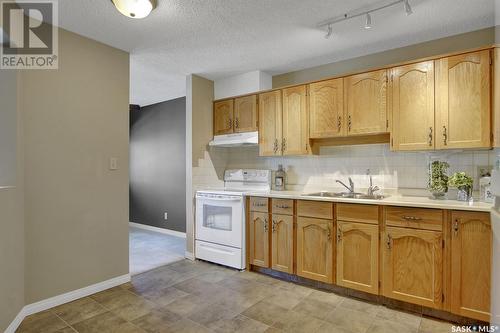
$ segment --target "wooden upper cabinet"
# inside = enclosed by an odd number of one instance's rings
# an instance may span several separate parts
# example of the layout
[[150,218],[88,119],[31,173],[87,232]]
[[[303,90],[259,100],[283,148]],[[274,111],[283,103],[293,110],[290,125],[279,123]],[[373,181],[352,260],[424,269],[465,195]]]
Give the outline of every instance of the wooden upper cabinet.
[[258,130],[258,123],[257,100],[257,95],[247,96],[234,99],[234,132],[240,133],[241,132],[250,132]]
[[435,148],[434,108],[434,61],[428,61],[392,68],[390,81],[392,113],[393,120],[391,140],[393,150],[431,150]]
[[337,221],[337,277],[336,281],[338,285],[374,294],[378,294],[379,270],[379,240],[378,225]]
[[327,283],[333,283],[333,238],[334,233],[332,220],[317,219],[313,218],[298,217],[297,220],[297,275],[307,278]]
[[383,133],[388,132],[387,109],[387,70],[381,70],[379,71],[364,73],[347,77],[344,80],[344,89],[345,95],[344,102],[345,112],[347,119],[347,135],[362,135]]
[[440,59],[435,61],[436,69],[436,148],[441,149],[472,148],[486,148],[491,147],[491,141],[490,62],[490,50],[484,50],[477,52],[464,54]]
[[492,50],[493,73],[493,77],[492,81],[493,85],[493,110],[492,114],[493,118],[493,143],[494,147],[500,147],[500,48],[498,46]]
[[259,104],[258,110],[259,116],[259,156],[272,156],[281,155],[282,141],[282,94],[279,90],[260,94],[258,98]]
[[230,100],[219,101],[214,103],[214,135],[220,135],[233,133],[233,114],[234,102],[231,98]]
[[319,138],[345,136],[344,102],[343,91],[343,78],[330,80],[314,83],[309,85],[309,90],[310,94],[309,99],[310,138]]
[[282,149],[283,155],[296,155],[307,154],[309,150],[309,136],[307,96],[307,86],[303,85],[300,86],[289,88],[283,90],[283,118],[282,133],[283,137],[282,142]]
[[383,255],[383,292],[386,297],[438,309],[442,308],[443,290],[443,264],[442,233],[433,231],[412,229],[408,228],[387,227],[381,244]]
[[492,257],[492,235],[490,217],[489,213],[466,212],[452,211],[451,228],[451,311],[456,314],[488,322],[490,318],[491,263]]
[[294,227],[293,216],[273,214],[272,217],[272,224],[271,228],[272,232],[271,241],[271,269],[288,273],[293,273],[293,225]]
[[250,215],[249,227],[250,235],[250,247],[249,245],[250,253],[249,257],[250,259],[250,264],[253,265],[268,268],[269,266],[269,227],[268,214],[259,212],[251,212]]

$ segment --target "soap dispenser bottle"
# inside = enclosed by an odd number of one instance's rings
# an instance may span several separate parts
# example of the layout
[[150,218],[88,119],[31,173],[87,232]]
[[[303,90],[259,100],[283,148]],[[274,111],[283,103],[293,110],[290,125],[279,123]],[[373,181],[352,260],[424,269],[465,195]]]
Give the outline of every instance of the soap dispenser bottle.
[[286,190],[285,189],[285,182],[286,174],[281,164],[279,164],[278,169],[275,173],[275,190],[280,191]]

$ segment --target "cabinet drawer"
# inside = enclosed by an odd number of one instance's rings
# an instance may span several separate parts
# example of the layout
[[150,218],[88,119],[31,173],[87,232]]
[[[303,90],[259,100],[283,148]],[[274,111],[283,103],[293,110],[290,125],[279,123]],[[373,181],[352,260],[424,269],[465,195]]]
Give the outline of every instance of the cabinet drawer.
[[272,199],[272,213],[274,214],[293,215],[293,200],[291,199]]
[[299,200],[297,203],[297,215],[299,216],[320,218],[325,219],[329,219],[329,220],[333,219],[333,204],[329,202],[320,202],[316,201]]
[[412,228],[419,229],[424,229],[438,231],[442,231],[443,215],[445,211],[438,209],[411,208],[405,207],[386,207],[386,225],[391,226]]
[[258,197],[250,197],[250,208],[249,206],[250,211],[259,212],[263,212],[267,213],[268,211],[268,198]]
[[337,220],[341,221],[354,222],[360,222],[365,223],[378,224],[379,218],[379,206],[375,205],[351,204],[337,204],[336,208],[337,214]]

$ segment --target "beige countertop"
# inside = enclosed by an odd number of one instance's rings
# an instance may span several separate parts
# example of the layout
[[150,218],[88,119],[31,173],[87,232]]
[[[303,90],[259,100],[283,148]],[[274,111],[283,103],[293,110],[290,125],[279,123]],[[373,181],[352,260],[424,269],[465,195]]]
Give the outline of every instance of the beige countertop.
[[389,196],[381,200],[371,200],[363,199],[341,198],[305,196],[304,196],[302,191],[271,191],[269,192],[246,192],[245,196],[267,197],[276,198],[297,199],[346,203],[369,204],[378,205],[401,206],[409,207],[432,208],[455,210],[460,210],[484,212],[490,212],[494,204],[476,201],[470,202],[463,202],[455,200],[434,200],[424,196],[417,196],[398,194],[389,195]]

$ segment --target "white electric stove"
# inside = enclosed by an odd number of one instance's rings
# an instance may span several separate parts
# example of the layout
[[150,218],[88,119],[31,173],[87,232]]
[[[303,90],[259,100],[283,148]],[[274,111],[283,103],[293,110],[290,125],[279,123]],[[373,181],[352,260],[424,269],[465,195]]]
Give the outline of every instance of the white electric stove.
[[195,257],[201,259],[239,269],[245,269],[245,208],[244,193],[249,192],[268,192],[271,188],[271,170],[238,169],[234,170],[226,170],[224,174],[224,189],[214,189],[200,190],[196,192],[195,253]]

